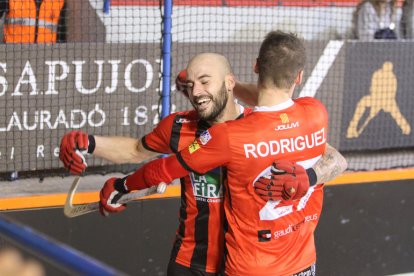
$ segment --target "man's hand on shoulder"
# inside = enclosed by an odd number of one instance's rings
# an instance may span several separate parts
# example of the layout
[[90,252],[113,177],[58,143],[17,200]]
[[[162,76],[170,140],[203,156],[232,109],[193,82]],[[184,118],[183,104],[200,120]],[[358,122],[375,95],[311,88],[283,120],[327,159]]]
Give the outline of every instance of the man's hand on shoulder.
[[311,185],[317,184],[313,176],[308,177],[310,172],[312,174],[311,168],[308,172],[301,165],[285,160],[279,160],[274,162],[271,168],[271,172],[269,175],[261,177],[254,183],[255,192],[265,201],[272,200],[295,200],[300,198],[305,195]]

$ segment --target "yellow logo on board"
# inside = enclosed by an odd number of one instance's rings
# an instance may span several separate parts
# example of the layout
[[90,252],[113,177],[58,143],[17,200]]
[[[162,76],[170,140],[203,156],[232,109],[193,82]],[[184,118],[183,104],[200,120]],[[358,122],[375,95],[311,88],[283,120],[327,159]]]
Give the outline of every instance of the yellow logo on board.
[[[353,117],[349,123],[346,135],[347,138],[358,138],[367,126],[379,113],[381,111],[388,113],[399,127],[403,135],[409,135],[411,131],[411,126],[400,110],[396,100],[397,88],[397,79],[393,71],[393,64],[387,61],[383,63],[382,68],[376,70],[372,76],[369,94],[364,96],[357,104]],[[367,112],[368,116],[364,116]]]

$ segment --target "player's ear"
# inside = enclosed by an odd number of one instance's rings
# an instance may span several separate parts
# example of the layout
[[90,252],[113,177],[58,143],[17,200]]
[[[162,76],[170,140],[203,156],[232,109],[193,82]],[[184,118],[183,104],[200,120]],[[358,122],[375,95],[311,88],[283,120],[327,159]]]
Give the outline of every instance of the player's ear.
[[253,66],[253,70],[257,75],[259,73],[258,68],[258,60],[257,58]]
[[298,74],[296,78],[295,83],[296,85],[300,85],[302,83],[303,75],[303,70],[301,70]]
[[235,78],[233,74],[230,74],[226,75],[225,79],[225,83],[227,91],[233,91],[234,88],[236,83]]

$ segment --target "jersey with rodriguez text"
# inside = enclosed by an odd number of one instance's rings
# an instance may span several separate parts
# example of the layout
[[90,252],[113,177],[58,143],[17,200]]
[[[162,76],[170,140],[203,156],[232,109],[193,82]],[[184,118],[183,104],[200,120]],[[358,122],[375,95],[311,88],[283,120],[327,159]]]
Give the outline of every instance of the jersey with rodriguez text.
[[264,202],[254,191],[253,184],[258,177],[269,173],[272,162],[279,159],[294,161],[307,168],[311,167],[322,155],[326,147],[328,118],[325,107],[316,99],[306,97],[288,101],[273,107],[258,107],[242,120],[228,122],[214,126],[200,135],[188,148],[178,153],[177,158],[184,167],[200,174],[212,167],[223,165],[227,170],[227,179],[224,205],[228,228],[225,235],[226,245],[226,276],[243,275],[247,276],[268,275],[291,275],[308,267],[317,260],[314,240],[314,232],[322,210],[323,194],[322,185],[310,188],[306,195],[300,199],[288,202],[274,201]]
[[[179,213],[179,219],[180,223],[176,233],[176,237],[172,252],[172,260],[182,265],[208,272],[215,273],[219,271],[222,259],[224,243],[223,221],[224,215],[222,182],[225,177],[220,167],[219,167],[202,174],[192,173],[180,179],[181,185],[181,205]],[[149,150],[161,153],[175,153],[185,148],[193,142],[199,135],[211,126],[205,121],[199,119],[195,110],[190,111],[180,112],[172,114],[161,120],[157,127],[150,133],[142,138],[142,142],[145,148]],[[244,109],[243,113],[238,117],[242,117],[251,111],[251,109]]]

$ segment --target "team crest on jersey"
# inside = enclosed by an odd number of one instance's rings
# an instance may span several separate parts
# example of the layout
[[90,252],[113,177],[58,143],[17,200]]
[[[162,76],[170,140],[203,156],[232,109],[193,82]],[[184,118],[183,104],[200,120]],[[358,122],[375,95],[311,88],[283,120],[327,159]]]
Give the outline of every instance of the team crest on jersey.
[[221,169],[216,169],[211,171],[210,171],[203,175],[201,175],[194,173],[190,173],[190,177],[192,185],[193,191],[194,197],[195,195],[196,200],[206,202],[220,202],[223,196],[221,181]]
[[208,130],[205,131],[201,134],[199,138],[202,145],[206,145],[211,138],[212,138]]
[[198,150],[199,148],[200,150],[200,146],[197,141],[194,141],[188,148],[190,154],[191,154]]

